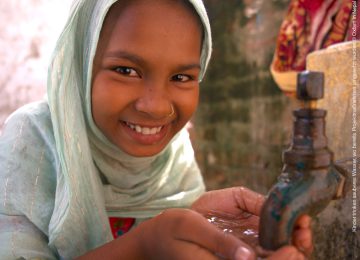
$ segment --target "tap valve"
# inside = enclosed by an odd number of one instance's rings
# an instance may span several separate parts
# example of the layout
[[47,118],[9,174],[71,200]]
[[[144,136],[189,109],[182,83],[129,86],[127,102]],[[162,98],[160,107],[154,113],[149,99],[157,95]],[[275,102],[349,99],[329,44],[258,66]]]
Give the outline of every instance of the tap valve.
[[317,100],[324,98],[324,73],[316,71],[304,71],[299,73],[297,77],[297,90],[296,95],[298,100],[302,101],[303,107],[304,108],[316,109],[317,105]]

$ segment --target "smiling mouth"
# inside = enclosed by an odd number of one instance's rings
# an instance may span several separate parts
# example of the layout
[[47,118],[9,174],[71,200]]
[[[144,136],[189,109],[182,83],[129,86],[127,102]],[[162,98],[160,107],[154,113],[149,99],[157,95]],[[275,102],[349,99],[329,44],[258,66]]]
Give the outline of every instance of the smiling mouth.
[[140,134],[147,135],[153,135],[157,134],[162,130],[164,126],[152,127],[146,127],[135,124],[132,124],[128,122],[123,121],[124,124],[135,132]]

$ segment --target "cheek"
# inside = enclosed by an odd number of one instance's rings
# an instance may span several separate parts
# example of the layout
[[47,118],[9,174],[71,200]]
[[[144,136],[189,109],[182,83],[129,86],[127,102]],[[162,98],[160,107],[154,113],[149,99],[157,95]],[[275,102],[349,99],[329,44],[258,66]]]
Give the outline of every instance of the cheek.
[[102,104],[106,104],[108,99],[107,94],[104,88],[103,84],[95,79],[93,83],[91,94],[91,106],[93,119],[97,125],[101,124],[101,120],[105,115],[106,117],[106,110],[109,109],[109,106],[105,106]]
[[196,110],[198,105],[199,97],[199,89],[197,88],[193,90],[192,89],[191,93],[186,93],[186,95],[182,95],[181,97],[180,93],[178,96],[183,98],[178,98],[178,110],[180,117],[180,121],[184,124],[186,124],[190,119]]
[[123,94],[125,91],[120,84],[115,84],[113,80],[109,80],[106,75],[102,76],[100,75],[95,78],[93,83],[91,96],[91,100],[93,117],[99,117],[103,116],[107,117],[118,114],[127,103],[131,102],[130,98]]
[[99,114],[101,114],[101,107],[102,99],[100,94],[98,88],[94,82],[92,86],[91,93],[91,106],[92,116],[94,121],[98,126],[99,124]]
[[104,128],[103,124],[108,121],[111,117],[116,116],[118,109],[118,105],[124,103],[118,99],[123,96],[116,93],[116,88],[107,80],[100,77],[96,77],[93,83],[91,95],[91,102],[92,114],[94,122],[99,126],[97,127]]

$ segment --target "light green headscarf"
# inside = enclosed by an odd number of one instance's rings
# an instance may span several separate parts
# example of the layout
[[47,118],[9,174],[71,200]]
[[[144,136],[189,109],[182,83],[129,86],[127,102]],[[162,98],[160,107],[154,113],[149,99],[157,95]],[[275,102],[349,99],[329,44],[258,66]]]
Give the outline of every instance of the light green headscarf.
[[[204,190],[202,178],[196,163],[188,134],[185,129],[176,135],[166,148],[159,155],[143,158],[135,158],[126,154],[107,140],[93,122],[91,111],[91,89],[92,65],[102,24],[109,9],[116,0],[78,0],[73,4],[71,13],[65,28],[57,44],[49,71],[48,86],[48,98],[57,151],[60,160],[61,172],[57,177],[56,196],[55,205],[49,228],[49,245],[56,247],[62,257],[69,258],[105,243],[112,239],[107,220],[108,214],[102,209],[106,206],[109,215],[141,218],[152,217],[168,207],[188,207]],[[203,23],[204,37],[201,58],[201,79],[204,74],[211,55],[211,36],[209,23],[206,11],[201,0],[190,0]],[[110,183],[105,185],[101,181],[99,171]]]

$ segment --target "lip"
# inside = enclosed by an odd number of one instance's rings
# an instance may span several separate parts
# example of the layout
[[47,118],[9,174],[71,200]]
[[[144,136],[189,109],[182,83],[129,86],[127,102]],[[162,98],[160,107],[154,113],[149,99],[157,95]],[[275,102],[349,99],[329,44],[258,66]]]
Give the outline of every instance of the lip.
[[[137,143],[144,145],[153,145],[159,143],[163,140],[164,140],[167,134],[170,124],[170,123],[163,125],[149,125],[137,124],[143,127],[147,127],[151,128],[158,127],[162,126],[161,130],[157,133],[155,134],[145,135],[141,133],[139,133],[130,128],[125,121],[120,121],[121,125],[125,132],[128,136]],[[136,125],[138,125],[130,122],[129,123]]]

